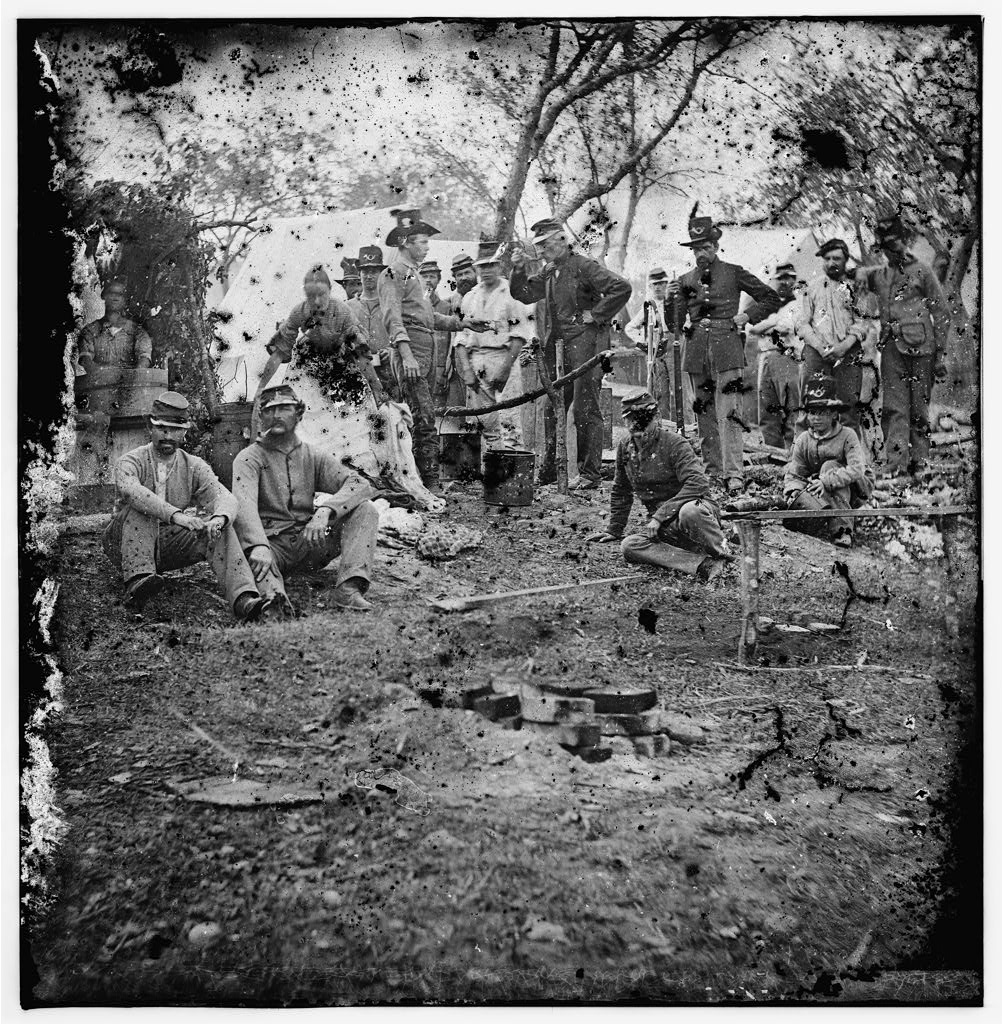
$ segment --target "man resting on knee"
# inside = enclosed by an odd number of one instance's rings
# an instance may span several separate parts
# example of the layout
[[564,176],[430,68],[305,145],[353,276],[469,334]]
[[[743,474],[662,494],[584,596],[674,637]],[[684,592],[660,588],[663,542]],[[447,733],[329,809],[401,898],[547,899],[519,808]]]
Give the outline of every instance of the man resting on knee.
[[[870,496],[873,486],[872,470],[855,431],[840,423],[840,412],[847,408],[838,395],[835,381],[825,373],[811,376],[806,388],[807,429],[795,439],[790,462],[785,470],[784,493],[788,508],[804,510],[847,509],[860,506]],[[835,517],[830,519],[784,519],[784,525],[791,530],[831,539],[837,546],[852,546],[852,518]]]
[[631,434],[618,445],[614,480],[612,487],[610,521],[607,534],[595,537],[599,542],[622,538],[635,495],[642,501],[650,519],[641,530],[622,539],[621,550],[627,562],[654,565],[695,575],[704,580],[716,578],[732,558],[721,529],[717,506],[709,497],[710,485],[690,444],[657,417],[658,407],[653,397],[646,392],[622,401],[622,415]]
[[[119,508],[103,538],[104,552],[121,570],[131,604],[140,608],[165,585],[160,573],[207,560],[225,589],[227,600],[237,618],[248,622],[260,616],[264,605],[233,529],[238,504],[204,461],[179,447],[191,425],[188,416],[189,404],[181,394],[166,391],[155,400],[149,419],[151,442],[125,454],[118,463],[115,475]],[[184,512],[190,506],[207,509],[206,518]]]
[[[377,540],[379,514],[370,499],[378,493],[372,485],[340,464],[333,456],[301,441],[295,430],[306,408],[289,385],[266,388],[261,395],[261,437],[236,457],[233,468],[234,490],[240,510],[236,529],[260,591],[288,614],[293,610],[285,591],[283,575],[292,571],[320,569],[340,553],[333,603],[338,607],[367,612],[372,606],[363,596],[369,588]],[[315,508],[315,494],[325,495]]]

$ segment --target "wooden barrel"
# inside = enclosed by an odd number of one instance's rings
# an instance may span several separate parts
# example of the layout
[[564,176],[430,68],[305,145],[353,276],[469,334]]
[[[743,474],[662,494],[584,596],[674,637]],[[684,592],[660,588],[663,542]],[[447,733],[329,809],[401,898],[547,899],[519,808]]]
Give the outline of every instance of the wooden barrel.
[[144,416],[148,415],[157,396],[168,389],[168,370],[163,368],[143,368],[139,369],[110,366],[93,366],[89,372],[76,378],[75,384],[77,408],[82,412],[103,412],[111,416]]
[[250,432],[253,402],[221,403],[217,408],[218,419],[213,425],[210,464],[219,479],[229,490],[232,486],[232,463],[237,454],[250,443]]

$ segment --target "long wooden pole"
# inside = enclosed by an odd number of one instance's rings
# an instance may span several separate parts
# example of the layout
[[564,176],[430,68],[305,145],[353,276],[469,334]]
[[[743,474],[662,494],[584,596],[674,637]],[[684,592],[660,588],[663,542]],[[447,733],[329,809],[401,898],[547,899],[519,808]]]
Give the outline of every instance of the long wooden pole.
[[739,524],[743,522],[756,522],[766,520],[803,519],[913,517],[935,517],[974,514],[977,510],[974,506],[962,505],[953,506],[933,506],[915,507],[797,510],[761,510],[745,512],[722,512],[719,518]]
[[[556,465],[558,493],[565,496],[568,492],[567,422],[567,410],[562,393],[554,408],[556,423]],[[559,380],[564,376],[564,339],[558,335],[555,343],[556,371]],[[553,404],[556,399],[556,394],[551,400]],[[581,414],[576,408],[576,417]]]
[[741,577],[742,621],[739,639],[738,657],[740,662],[748,662],[754,659],[758,643],[759,623],[759,555],[760,523],[753,521],[738,521],[737,526],[741,542]]
[[482,604],[519,597],[540,595],[613,583],[630,581],[644,578],[644,574],[631,574],[616,577],[565,584],[560,584],[457,598],[427,601],[430,607],[438,611],[462,611]]

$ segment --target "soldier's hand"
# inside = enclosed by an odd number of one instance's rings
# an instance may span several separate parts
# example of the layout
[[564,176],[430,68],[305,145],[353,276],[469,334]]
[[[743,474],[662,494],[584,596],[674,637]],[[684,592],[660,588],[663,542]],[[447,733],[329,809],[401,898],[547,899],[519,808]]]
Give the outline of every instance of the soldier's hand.
[[518,357],[519,366],[525,367],[531,362],[535,361],[535,352],[533,348],[525,345],[520,351]]
[[749,316],[744,313],[738,313],[733,318],[733,322],[737,328],[741,328],[749,323]]
[[582,315],[582,319],[585,324],[591,324],[595,323],[595,320],[591,310],[585,310]]
[[519,245],[513,244],[510,257],[511,259],[511,263],[515,266],[520,266],[525,263],[528,257],[524,249]]
[[247,556],[247,561],[256,582],[261,582],[268,574],[273,566],[273,554],[269,545],[260,545],[253,548]]
[[808,493],[818,498],[822,498],[825,492],[825,488],[822,480],[817,478],[810,481],[806,488]]
[[221,516],[214,516],[204,521],[204,527],[209,541],[214,542],[218,539],[226,525],[226,520]]
[[492,322],[476,318],[468,318],[464,320],[464,327],[476,333],[484,333],[494,328]]
[[621,539],[606,531],[601,531],[590,534],[585,538],[587,543],[610,543]]
[[419,380],[420,374],[420,368],[417,360],[412,354],[406,356],[402,356],[402,363],[405,379],[411,381]]
[[655,540],[661,527],[660,523],[653,519],[643,526],[638,532],[649,540]]
[[673,279],[669,281],[667,288],[667,295],[674,296],[678,295],[679,291],[679,284],[678,279]]
[[181,528],[190,532],[200,532],[205,528],[203,522],[199,517],[181,512],[175,512],[171,518],[171,524]]
[[308,545],[321,546],[326,542],[328,525],[331,515],[331,509],[326,507],[319,507],[305,527],[303,536]]

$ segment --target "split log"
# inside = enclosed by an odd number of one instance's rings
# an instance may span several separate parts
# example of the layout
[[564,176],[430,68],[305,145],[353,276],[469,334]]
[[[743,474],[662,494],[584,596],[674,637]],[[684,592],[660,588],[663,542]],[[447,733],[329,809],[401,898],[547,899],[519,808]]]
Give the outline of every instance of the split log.
[[531,588],[458,598],[445,599],[440,601],[428,601],[430,607],[437,611],[449,612],[469,610],[483,604],[519,597],[543,594],[640,579],[644,578],[643,574],[628,575],[573,583]]

